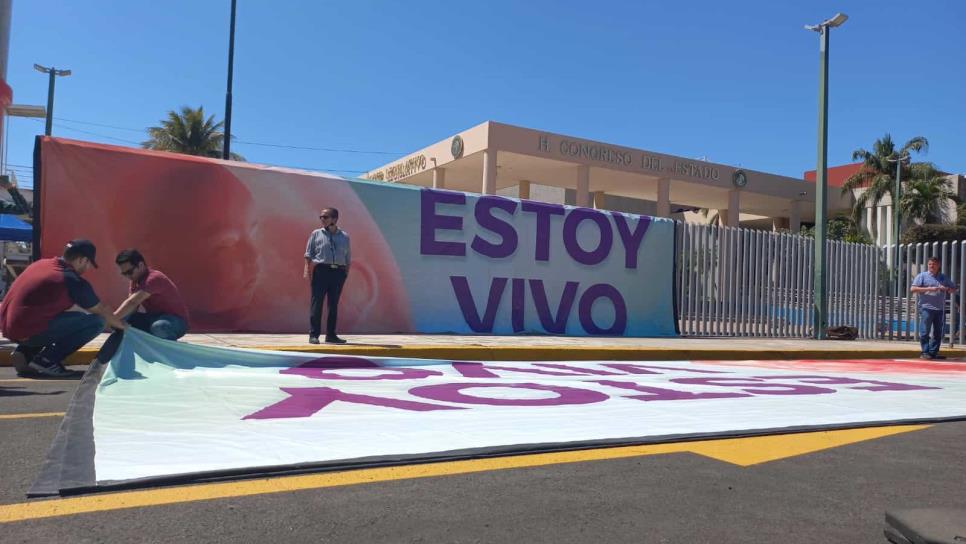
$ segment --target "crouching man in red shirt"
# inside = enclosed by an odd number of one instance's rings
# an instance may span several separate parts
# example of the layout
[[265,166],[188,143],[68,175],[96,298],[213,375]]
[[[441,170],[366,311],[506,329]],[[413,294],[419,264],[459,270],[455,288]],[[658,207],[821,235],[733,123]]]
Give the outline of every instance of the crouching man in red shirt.
[[77,239],[68,243],[61,257],[42,259],[31,264],[12,284],[0,307],[0,327],[5,337],[19,344],[11,357],[19,376],[69,377],[75,375],[63,366],[63,360],[102,332],[106,324],[122,331],[127,325],[101,304],[91,285],[81,277],[92,268],[96,268],[96,248],[90,240]]
[[[125,321],[135,328],[167,340],[176,340],[187,333],[189,326],[189,314],[177,287],[165,274],[158,270],[149,268],[142,254],[136,249],[125,249],[118,254],[115,260],[121,274],[130,280],[129,297],[113,312],[115,317]],[[121,340],[123,332],[117,332],[110,337],[99,352],[95,361],[106,362],[113,356]],[[144,312],[138,312],[138,308],[143,308]]]

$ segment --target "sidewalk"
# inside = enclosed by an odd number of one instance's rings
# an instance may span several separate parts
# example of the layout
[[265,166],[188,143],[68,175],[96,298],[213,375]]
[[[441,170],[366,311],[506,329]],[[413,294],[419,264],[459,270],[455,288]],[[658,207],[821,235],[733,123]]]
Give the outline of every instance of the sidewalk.
[[[525,336],[401,335],[343,335],[350,343],[345,345],[309,345],[305,334],[188,334],[181,341],[202,345],[351,355],[462,360],[699,360],[917,358],[920,351],[916,342],[860,341],[820,341],[796,338],[705,338],[685,337],[661,338]],[[69,364],[87,364],[108,335],[103,334],[67,360]],[[944,345],[942,353],[951,358],[966,357],[966,347],[959,345],[951,349]],[[10,344],[0,345],[0,366],[9,366]]]

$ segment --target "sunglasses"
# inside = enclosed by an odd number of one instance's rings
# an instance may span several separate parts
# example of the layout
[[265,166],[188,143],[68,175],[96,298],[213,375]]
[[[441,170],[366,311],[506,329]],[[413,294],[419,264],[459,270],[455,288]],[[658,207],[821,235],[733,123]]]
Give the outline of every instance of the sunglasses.
[[333,216],[327,215],[319,215],[320,219],[328,219],[332,217]]

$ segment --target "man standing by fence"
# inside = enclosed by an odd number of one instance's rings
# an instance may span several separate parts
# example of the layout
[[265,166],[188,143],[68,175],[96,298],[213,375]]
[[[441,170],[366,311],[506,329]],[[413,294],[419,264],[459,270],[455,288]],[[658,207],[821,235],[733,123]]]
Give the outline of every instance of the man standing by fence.
[[919,273],[914,279],[910,291],[918,295],[917,300],[917,308],[919,316],[919,333],[922,352],[920,357],[924,359],[946,359],[938,354],[944,334],[945,301],[947,293],[953,293],[958,288],[942,274],[940,260],[936,257],[931,257],[927,263],[927,271]]

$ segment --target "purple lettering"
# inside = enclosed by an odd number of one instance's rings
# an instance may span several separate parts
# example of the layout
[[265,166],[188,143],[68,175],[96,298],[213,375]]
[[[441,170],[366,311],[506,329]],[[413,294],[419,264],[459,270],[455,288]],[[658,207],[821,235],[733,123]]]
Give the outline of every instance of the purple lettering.
[[[431,376],[439,376],[443,374],[437,371],[413,368],[385,368],[368,359],[360,357],[338,356],[332,356],[312,360],[295,367],[281,370],[279,374],[294,375],[300,375],[314,379],[345,380],[396,380],[421,379]],[[346,376],[336,373],[341,369],[361,369],[364,368],[380,368],[380,374],[367,376]]]
[[748,397],[752,395],[742,393],[722,392],[697,392],[681,391],[657,387],[640,385],[632,382],[626,382],[607,380],[603,380],[594,382],[607,386],[618,388],[631,390],[643,393],[643,395],[630,395],[622,397],[645,401],[688,400],[706,399]]
[[866,380],[843,377],[801,375],[803,376],[789,375],[783,375],[781,376],[756,376],[756,378],[765,379],[796,380],[804,383],[820,385],[846,385],[869,384],[869,385],[854,387],[847,387],[847,389],[866,390],[875,392],[886,391],[901,391],[942,389],[938,387],[923,386],[874,380]]
[[485,196],[480,197],[475,207],[475,217],[479,226],[497,234],[502,240],[500,244],[494,244],[477,235],[471,244],[472,249],[479,254],[492,258],[502,258],[510,256],[516,251],[518,244],[517,232],[511,224],[492,215],[492,210],[496,208],[507,212],[511,217],[516,211],[517,202],[501,197]]
[[[588,334],[605,335],[620,335],[624,333],[627,323],[627,310],[625,302],[619,291],[614,287],[608,284],[595,284],[588,288],[581,297],[578,307],[578,315],[582,326]],[[594,302],[601,298],[606,298],[610,300],[615,312],[614,323],[608,328],[599,328],[593,319],[592,309]]]
[[421,189],[420,254],[425,255],[465,256],[466,252],[465,243],[461,242],[436,241],[436,230],[454,230],[461,231],[463,227],[463,218],[459,216],[440,215],[436,213],[436,204],[446,204],[465,205],[466,195],[462,193],[429,189]]
[[565,334],[567,323],[576,294],[578,282],[566,282],[557,310],[556,316],[552,318],[543,281],[536,279],[529,280],[531,292],[539,319],[546,333]]
[[511,282],[511,324],[513,332],[517,333],[525,331],[525,280],[521,278],[513,278]]
[[346,393],[335,388],[323,387],[314,388],[280,388],[290,396],[276,403],[244,417],[243,419],[273,419],[309,417],[337,401],[400,409],[410,411],[424,411],[464,409],[460,407],[445,406],[413,401],[408,401],[390,398]]
[[634,363],[606,363],[601,365],[625,372],[629,374],[665,374],[653,369],[666,370],[677,372],[683,372],[707,374],[728,374],[733,373],[728,371],[714,371],[710,370],[673,367],[654,365],[649,365]]
[[[409,390],[410,394],[424,398],[441,401],[468,404],[502,406],[554,406],[597,403],[609,399],[608,395],[595,391],[569,387],[527,383],[494,384],[490,383],[451,383],[435,385],[421,386]],[[557,397],[536,399],[530,398],[502,398],[478,397],[463,392],[464,389],[489,388],[518,389],[553,392]]]
[[471,378],[498,378],[502,376],[492,371],[498,371],[526,373],[550,376],[562,376],[581,377],[589,375],[619,375],[614,373],[601,370],[578,368],[560,364],[546,363],[533,363],[526,367],[513,367],[473,362],[454,362],[452,367],[464,377]]
[[529,201],[523,201],[521,204],[521,212],[528,212],[536,214],[535,245],[535,261],[549,261],[550,230],[550,219],[552,215],[565,215],[565,210],[563,206]]
[[567,371],[575,373],[575,375],[583,374],[588,375],[603,375],[607,376],[620,375],[617,373],[590,368],[576,368],[568,365],[552,363],[534,363],[534,366],[538,367],[553,368]]
[[480,317],[466,277],[460,276],[450,276],[451,282],[458,303],[466,323],[475,332],[492,332],[497,310],[507,282],[507,278],[492,278],[487,301],[482,319]]
[[632,234],[625,215],[620,213],[612,213],[619,236],[625,249],[625,267],[631,269],[637,269],[638,253],[645,234],[648,229],[651,222],[651,218],[646,216],[638,216],[638,221]]
[[[565,219],[563,229],[563,237],[564,245],[569,255],[577,262],[586,265],[596,265],[603,261],[609,254],[613,240],[613,232],[609,221],[606,215],[598,211],[587,209],[579,208],[571,210]],[[580,247],[577,238],[577,233],[579,226],[585,220],[589,220],[596,224],[600,235],[597,247],[591,251],[586,251]]]
[[768,383],[764,380],[755,378],[703,377],[701,378],[682,378],[670,379],[671,382],[683,384],[704,385],[727,387],[736,387],[748,393],[756,395],[807,395],[836,393],[833,389],[805,385],[778,383]]

